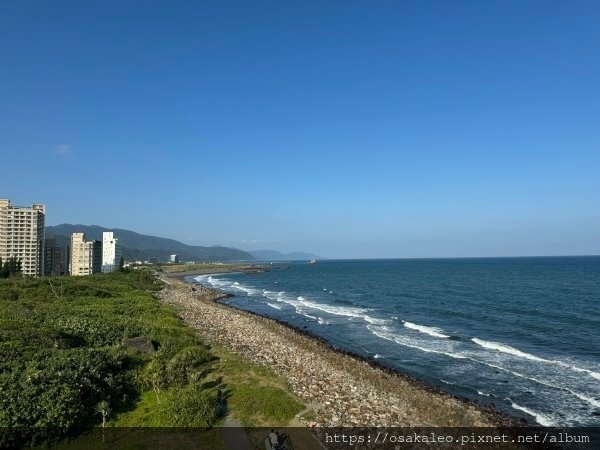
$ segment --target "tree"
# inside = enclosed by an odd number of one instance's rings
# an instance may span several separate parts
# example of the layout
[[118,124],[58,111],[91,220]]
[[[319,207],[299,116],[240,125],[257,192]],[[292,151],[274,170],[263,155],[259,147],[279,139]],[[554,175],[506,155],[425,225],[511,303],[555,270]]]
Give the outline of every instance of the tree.
[[124,258],[122,255],[119,262],[119,271],[124,271],[125,263]]
[[11,276],[17,276],[21,274],[22,268],[21,260],[15,257],[11,257],[1,265],[0,278],[7,278]]
[[97,404],[96,408],[96,412],[100,415],[101,415],[102,421],[102,428],[105,428],[106,424],[106,422],[111,412],[111,409],[108,402],[105,400],[103,400]]
[[106,424],[106,422],[111,412],[111,409],[109,404],[106,400],[102,400],[97,404],[95,409],[98,414],[101,415],[102,421],[102,433],[103,443],[105,439],[104,431]]

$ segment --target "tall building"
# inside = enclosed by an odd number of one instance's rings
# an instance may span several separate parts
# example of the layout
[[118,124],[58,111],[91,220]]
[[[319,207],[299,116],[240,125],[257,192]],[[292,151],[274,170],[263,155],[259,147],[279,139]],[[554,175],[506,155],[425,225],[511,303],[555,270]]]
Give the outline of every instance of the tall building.
[[103,232],[102,249],[102,273],[108,273],[117,270],[119,266],[122,253],[121,245],[118,243],[118,239],[114,237],[114,232]]
[[174,263],[179,263],[179,256],[177,254],[173,254],[169,256],[169,262]]
[[9,199],[0,199],[0,256],[4,262],[11,257],[15,257],[21,261],[21,266],[23,275],[39,276],[43,275],[43,266],[44,260],[43,256],[44,248],[45,204],[34,204],[30,207],[13,206]]
[[73,233],[71,239],[71,262],[70,273],[74,276],[82,276],[89,275],[101,272],[102,258],[102,243],[96,240],[92,241],[85,241],[85,233]]
[[58,245],[56,239],[50,238],[45,240],[44,259],[44,274],[48,276],[69,275],[69,268],[70,250],[68,246],[62,246]]

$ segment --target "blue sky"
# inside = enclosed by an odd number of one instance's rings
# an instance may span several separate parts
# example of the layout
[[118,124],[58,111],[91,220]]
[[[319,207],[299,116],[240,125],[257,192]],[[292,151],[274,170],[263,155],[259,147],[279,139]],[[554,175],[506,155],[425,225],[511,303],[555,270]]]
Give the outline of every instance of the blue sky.
[[0,166],[0,195],[20,204],[46,202],[48,224],[81,223],[126,228],[203,245],[221,244],[246,249],[304,250],[328,257],[396,257],[600,254],[600,3],[593,1],[406,2],[402,1],[201,1],[17,1],[0,2]]

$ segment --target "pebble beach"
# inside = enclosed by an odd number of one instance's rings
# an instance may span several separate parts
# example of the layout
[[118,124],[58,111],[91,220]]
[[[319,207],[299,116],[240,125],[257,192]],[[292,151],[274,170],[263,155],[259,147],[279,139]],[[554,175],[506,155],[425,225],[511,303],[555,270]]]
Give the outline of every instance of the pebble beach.
[[167,284],[159,295],[161,301],[176,306],[185,324],[195,329],[207,341],[224,345],[241,356],[259,364],[267,366],[286,379],[289,389],[314,411],[314,419],[305,424],[312,427],[392,426],[445,427],[483,427],[513,424],[510,419],[477,405],[431,388],[417,380],[375,365],[370,362],[334,349],[327,344],[302,332],[268,318],[260,316],[219,303],[228,294],[198,285],[188,285],[179,277],[166,279]]

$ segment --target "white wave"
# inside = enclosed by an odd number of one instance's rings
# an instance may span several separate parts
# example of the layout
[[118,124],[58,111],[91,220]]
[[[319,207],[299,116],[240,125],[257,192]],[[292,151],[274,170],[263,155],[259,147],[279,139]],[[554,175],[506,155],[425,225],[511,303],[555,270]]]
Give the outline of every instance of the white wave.
[[340,316],[356,318],[361,318],[371,324],[382,325],[388,323],[389,321],[385,319],[374,318],[366,314],[370,309],[355,307],[343,307],[320,303],[309,300],[302,296],[298,296],[297,300],[301,305],[312,309],[319,310],[335,315]]
[[571,390],[573,389],[565,388],[565,390],[581,400],[585,401],[591,405],[596,408],[600,408],[600,401],[597,400],[584,394]]
[[405,336],[394,334],[390,332],[389,328],[384,326],[380,327],[376,327],[368,324],[367,328],[375,335],[383,339],[391,341],[403,346],[417,349],[427,353],[432,353],[446,356],[457,359],[467,359],[467,356],[458,353],[436,349],[419,345],[413,340]]
[[277,301],[279,296],[279,293],[271,291],[265,290],[263,290],[263,296],[271,300],[273,300]]
[[390,323],[390,320],[382,319],[375,318],[367,315],[364,315],[363,318],[365,321],[371,324],[377,325],[381,325],[385,324]]
[[522,351],[508,345],[491,341],[487,341],[476,338],[472,338],[471,340],[482,347],[530,360],[543,363],[556,365],[581,373],[586,373],[595,379],[600,380],[600,373],[588,369],[582,368],[557,360],[552,360],[539,357]]
[[478,394],[483,396],[490,397],[490,394],[484,392],[479,390],[477,390],[477,392]]
[[441,338],[449,338],[449,336],[442,333],[443,330],[435,327],[430,327],[422,325],[415,324],[407,321],[403,321],[403,325],[407,328],[415,330],[429,335],[434,337]]
[[[519,378],[529,380],[553,389],[565,391],[597,408],[599,401],[586,395],[566,387],[556,385],[532,376],[526,375],[489,362],[477,359],[466,353],[459,353],[452,351],[447,351],[437,348],[426,347],[403,336],[392,333],[389,327],[381,327],[367,326],[368,329],[375,335],[381,338],[397,343],[397,344],[420,350],[424,352],[438,354],[457,359],[466,359],[510,374]],[[542,422],[545,417],[541,417]]]
[[243,291],[249,295],[253,295],[258,293],[259,291],[256,289],[243,285],[240,284],[236,282],[230,287]]
[[281,310],[282,308],[282,306],[280,305],[267,302],[267,305],[275,309]]
[[508,399],[510,402],[512,407],[517,410],[524,412],[534,417],[537,423],[543,426],[547,427],[554,426],[555,424],[554,420],[543,414],[529,409],[513,402],[512,400]]
[[375,354],[374,357],[376,359],[382,358],[383,356],[379,354]]
[[600,407],[600,402],[595,399],[566,387],[553,384],[532,376],[525,375],[521,373],[493,364],[485,362],[475,359],[469,357],[469,359],[473,361],[501,371],[509,373],[514,376],[527,380],[532,381],[538,384],[557,390],[567,392],[585,402],[586,402],[595,407]]
[[559,364],[563,366],[567,367],[577,372],[586,373],[596,380],[600,380],[600,373],[587,369],[581,368],[574,366],[558,361]]
[[513,347],[504,344],[491,341],[487,341],[476,338],[472,338],[471,340],[478,345],[485,348],[513,355],[519,357],[535,361],[551,363],[554,362],[519,350]]
[[206,281],[211,284],[211,286],[219,288],[228,287],[232,286],[230,280],[214,278],[213,276],[208,276],[207,280]]
[[297,297],[297,299],[301,304],[306,306],[310,308],[319,310],[335,315],[362,318],[368,310],[363,308],[357,308],[336,306],[325,304],[320,303],[308,300],[302,296]]

